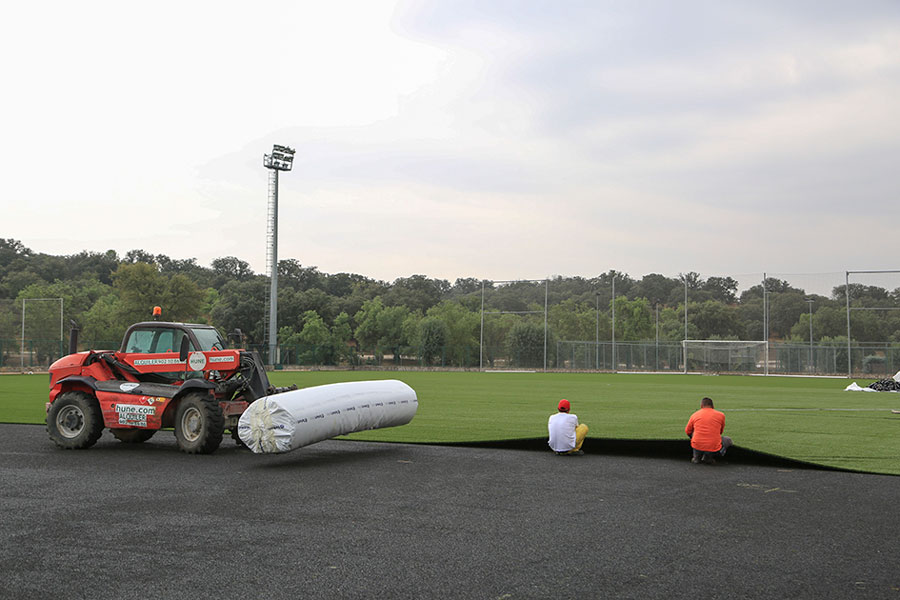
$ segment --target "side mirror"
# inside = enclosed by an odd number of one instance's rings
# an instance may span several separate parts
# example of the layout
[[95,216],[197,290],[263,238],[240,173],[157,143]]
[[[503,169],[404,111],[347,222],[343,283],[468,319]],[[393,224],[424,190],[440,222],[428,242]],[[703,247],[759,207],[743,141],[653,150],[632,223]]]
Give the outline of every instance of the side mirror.
[[186,363],[188,356],[190,344],[190,340],[187,335],[182,338],[179,353],[179,360]]

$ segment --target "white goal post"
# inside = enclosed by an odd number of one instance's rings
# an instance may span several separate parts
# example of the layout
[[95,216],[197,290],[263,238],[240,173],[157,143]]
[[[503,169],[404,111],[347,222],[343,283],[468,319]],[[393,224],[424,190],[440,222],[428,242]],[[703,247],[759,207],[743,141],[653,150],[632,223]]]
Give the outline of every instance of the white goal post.
[[685,372],[759,372],[768,373],[768,345],[766,341],[722,340],[682,340]]

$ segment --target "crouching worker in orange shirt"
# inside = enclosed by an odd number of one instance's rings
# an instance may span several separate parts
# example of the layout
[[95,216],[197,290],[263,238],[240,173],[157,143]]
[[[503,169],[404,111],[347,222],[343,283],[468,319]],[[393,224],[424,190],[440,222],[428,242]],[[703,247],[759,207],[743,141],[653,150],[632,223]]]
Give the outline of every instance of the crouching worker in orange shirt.
[[701,402],[701,408],[692,414],[684,430],[690,439],[693,452],[692,463],[697,464],[701,462],[708,464],[715,464],[715,456],[724,456],[727,450],[733,443],[730,437],[722,435],[725,424],[725,414],[714,409],[713,401],[706,396]]
[[548,419],[549,445],[557,454],[583,454],[581,447],[588,431],[588,425],[580,424],[576,415],[570,413],[570,402],[563,398],[558,405],[558,412]]

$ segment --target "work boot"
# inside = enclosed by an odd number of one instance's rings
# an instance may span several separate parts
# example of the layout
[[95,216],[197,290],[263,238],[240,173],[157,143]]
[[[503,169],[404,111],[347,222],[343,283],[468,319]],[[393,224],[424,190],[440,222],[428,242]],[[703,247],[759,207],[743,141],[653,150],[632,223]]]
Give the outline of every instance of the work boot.
[[708,457],[704,457],[703,462],[708,465],[714,465],[716,464],[716,460],[712,457],[710,456],[706,456]]
[[697,457],[692,457],[691,462],[693,464],[700,464],[701,460]]

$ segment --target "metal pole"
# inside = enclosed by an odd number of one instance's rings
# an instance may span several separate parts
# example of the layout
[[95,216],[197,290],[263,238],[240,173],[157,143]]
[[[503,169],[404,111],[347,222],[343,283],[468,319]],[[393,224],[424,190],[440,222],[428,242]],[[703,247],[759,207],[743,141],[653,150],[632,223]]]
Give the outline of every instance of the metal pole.
[[544,341],[544,370],[546,373],[547,367],[547,354],[548,332],[548,300],[549,284],[549,280],[545,280],[545,309],[544,314],[545,318]]
[[25,342],[25,308],[26,300],[27,299],[23,298],[22,303],[22,313],[21,336],[21,352],[20,357],[21,369],[24,373],[24,364]]
[[769,351],[768,318],[768,303],[766,282],[767,276],[764,271],[762,284],[763,292],[763,314],[764,328],[765,352],[764,354],[765,358],[764,375],[768,376],[769,368]]
[[270,169],[270,175],[273,185],[272,199],[273,215],[271,216],[273,229],[270,249],[271,253],[270,295],[269,350],[269,361],[274,365],[278,362],[277,351],[277,302],[278,280],[278,260],[277,256],[278,238],[278,169]]
[[688,296],[687,277],[683,276],[684,288],[684,322],[683,351],[683,371],[686,375],[688,366],[687,363],[687,359],[686,342],[688,338]]
[[64,352],[64,341],[63,318],[63,298],[59,298],[60,304],[60,348],[59,357],[63,356]]
[[655,370],[659,372],[659,309],[658,311],[659,305],[657,301],[656,306],[656,331],[655,362]]
[[812,315],[812,305],[815,300],[809,299],[805,299],[809,307],[809,369],[812,373],[813,369],[813,338]]
[[596,364],[595,366],[596,370],[599,370],[599,315],[600,317],[599,308],[599,292],[595,292],[596,306],[596,322],[595,345],[595,356]]
[[481,293],[481,322],[480,345],[480,359],[479,366],[480,370],[483,370],[483,343],[484,337],[484,280],[482,280]]
[[849,281],[849,271],[845,271],[845,287],[846,309],[847,331],[847,366],[848,378],[852,378],[851,357],[851,340],[850,317]]
[[616,343],[615,335],[616,329],[615,302],[616,298],[615,293],[615,282],[616,276],[614,272],[612,280],[612,306],[611,310],[612,314],[612,368],[613,372],[617,372]]

